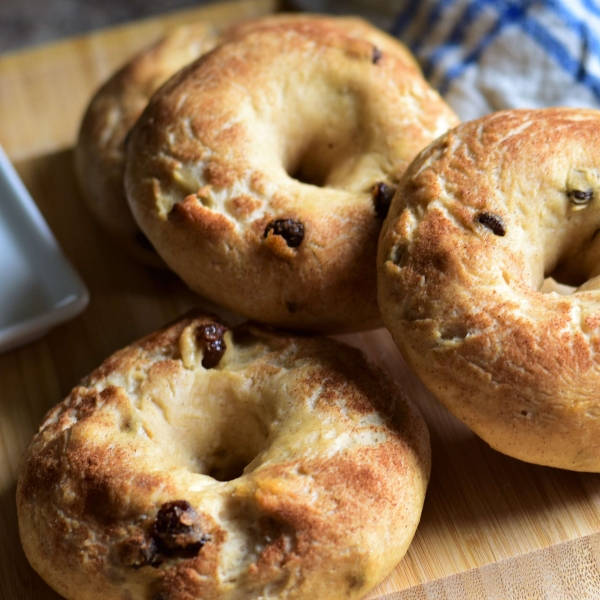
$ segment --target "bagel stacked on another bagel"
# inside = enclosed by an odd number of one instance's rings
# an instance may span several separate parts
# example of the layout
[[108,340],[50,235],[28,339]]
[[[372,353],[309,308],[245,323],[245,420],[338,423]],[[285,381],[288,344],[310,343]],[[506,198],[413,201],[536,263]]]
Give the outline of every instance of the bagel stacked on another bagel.
[[389,378],[369,363],[359,351],[332,340],[276,334],[252,325],[230,330],[207,316],[189,316],[113,355],[74,390],[66,400],[51,410],[26,452],[20,470],[17,501],[22,542],[29,561],[45,580],[69,600],[127,600],[342,599],[359,598],[389,573],[404,554],[418,525],[430,468],[428,433],[421,417]]
[[[292,336],[249,325],[231,330],[205,315],[189,316],[113,355],[49,414],[26,452],[20,470],[17,497],[20,532],[27,558],[44,579],[69,600],[232,600],[250,598],[277,600],[351,599],[361,597],[388,574],[405,554],[419,521],[430,470],[429,438],[424,421],[392,381],[357,351],[328,339]],[[247,23],[217,33],[204,24],[176,31],[122,69],[97,93],[83,121],[76,153],[78,174],[95,216],[137,256],[155,263],[152,253],[140,250],[141,229],[160,256],[194,290],[238,314],[272,325],[324,332],[361,330],[380,324],[375,287],[375,259],[378,234],[395,186],[416,152],[459,120],[425,81],[405,47],[361,20],[282,15]],[[124,172],[128,200],[135,223],[122,195]]]
[[[237,24],[223,31],[219,31],[209,23],[198,22],[176,28],[150,47],[142,50],[102,85],[91,100],[82,121],[75,150],[75,165],[81,191],[91,211],[98,221],[131,255],[152,266],[165,266],[150,243],[138,227],[127,204],[124,185],[126,151],[125,146],[127,135],[155,92],[173,75],[226,39],[274,24],[306,22],[317,17],[282,14]],[[366,39],[385,51],[403,51],[393,39],[359,19],[318,17],[319,22],[342,29],[349,35]],[[413,60],[407,51],[406,60]]]
[[[455,414],[496,450],[529,462],[581,471],[600,471],[600,280],[600,164],[598,139],[600,112],[591,110],[549,109],[500,112],[460,126],[423,151],[410,167],[400,185],[383,229],[379,249],[379,299],[384,320],[401,352],[429,389]],[[571,296],[538,292],[546,275],[556,273],[560,281],[580,286]]]
[[196,292],[245,317],[276,326],[305,330],[336,332],[370,329],[381,323],[376,300],[375,258],[378,235],[394,187],[417,152],[459,120],[425,81],[405,48],[380,32],[364,36],[371,28],[366,24],[343,27],[334,20],[305,17],[276,19],[247,27],[180,72],[156,93],[133,129],[128,144],[126,190],[135,219],[165,261]]
[[126,136],[156,90],[173,74],[215,46],[220,38],[212,25],[200,22],[177,28],[154,45],[138,54],[103,85],[94,96],[87,109],[81,125],[75,150],[75,163],[79,186],[90,209],[101,225],[132,255],[153,266],[165,266],[138,227],[127,204],[124,186]]

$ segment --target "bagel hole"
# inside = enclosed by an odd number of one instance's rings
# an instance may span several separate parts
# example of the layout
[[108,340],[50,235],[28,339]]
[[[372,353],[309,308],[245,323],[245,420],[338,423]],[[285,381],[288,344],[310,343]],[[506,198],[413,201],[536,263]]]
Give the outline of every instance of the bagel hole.
[[556,280],[553,276],[545,278],[545,279],[539,291],[542,293],[556,293],[560,295],[570,295],[576,288],[566,283],[562,283]]
[[288,173],[289,176],[301,183],[320,187],[324,187],[326,183],[327,175],[323,170],[313,168],[309,161],[305,163],[302,163]]
[[245,470],[260,453],[265,449],[268,435],[267,430],[261,419],[253,411],[241,406],[239,402],[232,402],[229,408],[216,417],[211,417],[213,427],[211,432],[207,433],[206,444],[198,448],[200,472],[222,482],[230,481],[242,476]]
[[286,111],[270,111],[270,119],[278,144],[274,148],[277,155],[273,157],[289,176],[302,183],[314,186],[369,191],[374,182],[372,178],[375,149],[382,150],[377,144],[380,137],[378,120],[372,113],[377,103],[372,102],[371,93],[363,87],[364,80],[359,84],[352,76],[349,80],[342,74],[332,75],[329,70],[316,68],[308,81],[306,72],[298,73],[299,80],[295,73],[290,73],[290,85],[288,89]]
[[191,472],[209,476],[219,481],[228,481],[240,477],[244,471],[268,446],[269,430],[261,400],[258,396],[239,389],[235,383],[227,381],[223,385],[218,375],[205,375],[214,371],[206,371],[201,379],[177,399],[177,409],[146,411],[146,427],[152,438],[170,458],[175,460]]
[[225,448],[221,448],[216,451],[212,459],[207,475],[219,481],[224,482],[232,480],[242,476],[246,467],[252,460],[254,456],[245,458],[236,455]]
[[307,150],[298,157],[296,162],[289,166],[286,170],[289,176],[301,183],[321,187],[325,187],[329,173],[331,169],[331,165],[326,161],[318,161],[314,159],[314,154]]
[[[567,257],[560,260],[553,270],[547,273],[547,280],[550,279],[562,286],[570,287],[574,290],[587,282],[591,275],[588,261],[585,256],[585,249],[584,252],[579,252],[572,256]],[[566,293],[564,290],[562,293]]]
[[304,184],[321,187],[334,187],[338,185],[346,186],[356,169],[357,154],[361,153],[368,137],[361,129],[354,110],[342,110],[342,114],[335,115],[329,110],[329,120],[322,123],[310,132],[299,132],[291,136],[282,154],[282,163],[288,176]]

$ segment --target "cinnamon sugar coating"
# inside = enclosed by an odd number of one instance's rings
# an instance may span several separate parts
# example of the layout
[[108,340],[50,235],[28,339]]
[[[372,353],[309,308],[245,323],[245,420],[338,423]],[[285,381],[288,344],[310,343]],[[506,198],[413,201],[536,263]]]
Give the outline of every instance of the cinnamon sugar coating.
[[[316,331],[354,331],[377,327],[381,322],[376,300],[375,255],[382,218],[371,193],[375,184],[396,185],[408,164],[424,146],[459,121],[436,92],[427,85],[410,53],[398,42],[361,21],[300,16],[275,18],[240,29],[236,35],[176,75],[155,95],[134,128],[129,141],[126,180],[127,195],[136,220],[166,262],[194,291],[248,318],[280,327]],[[276,234],[272,223],[294,223],[295,235]]]
[[226,350],[210,369],[203,366],[206,345],[198,333],[215,324],[210,317],[192,315],[116,353],[73,390],[66,400],[50,411],[25,454],[20,470],[17,499],[21,538],[29,561],[45,580],[68,600],[192,600],[229,600],[246,598],[326,600],[359,598],[386,576],[406,552],[419,520],[429,473],[429,437],[421,417],[390,379],[369,363],[359,351],[330,340],[277,334],[255,326],[245,326],[224,332]]
[[[591,110],[549,109],[500,112],[458,127],[424,150],[409,168],[394,199],[382,235],[379,250],[379,299],[384,319],[402,353],[431,391],[457,416],[495,449],[528,462],[581,471],[600,471],[600,277],[600,165],[598,139],[600,112]],[[552,273],[559,281],[578,287],[572,295],[540,292],[544,278]]]

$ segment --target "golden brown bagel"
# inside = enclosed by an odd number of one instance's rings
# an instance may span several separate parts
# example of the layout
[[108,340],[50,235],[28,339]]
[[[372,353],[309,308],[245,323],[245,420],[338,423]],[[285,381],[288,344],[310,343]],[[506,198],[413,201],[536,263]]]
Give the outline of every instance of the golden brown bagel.
[[[386,197],[418,150],[458,121],[454,114],[426,83],[405,48],[379,32],[368,38],[332,25],[332,19],[303,18],[273,23],[238,35],[178,74],[155,96],[131,133],[126,178],[127,194],[136,220],[169,266],[195,291],[241,315],[274,325],[306,330],[343,331],[367,329],[381,323],[376,301],[375,255]],[[385,47],[376,46],[371,39],[385,39]]]
[[[542,111],[505,111],[457,127],[420,154],[402,180],[381,235],[378,258],[379,301],[384,319],[402,353],[426,385],[449,409],[495,449],[528,462],[582,471],[600,471],[600,280],[600,236],[595,235],[600,227],[600,111],[550,108]],[[546,275],[553,273],[563,282],[581,286],[571,295],[539,292]]]
[[220,33],[210,23],[198,22],[176,28],[150,47],[142,50],[100,87],[90,102],[81,125],[75,150],[76,171],[82,193],[90,209],[101,225],[132,255],[152,266],[165,266],[162,261],[138,227],[127,204],[124,187],[126,136],[156,90],[169,78],[182,68],[213,48],[223,39],[245,34],[254,29],[290,22],[306,22],[315,19],[341,29],[351,35],[369,40],[383,50],[398,49],[398,44],[390,37],[357,18],[328,18],[302,14],[296,15],[280,14],[237,24]]
[[404,555],[418,524],[429,474],[429,443],[424,421],[391,380],[367,362],[362,352],[331,340],[280,335],[250,325],[228,331],[207,316],[185,318],[113,355],[49,414],[25,454],[20,470],[17,499],[21,538],[29,561],[45,580],[68,600],[233,600],[250,598],[323,600],[359,598],[386,575]]
[[176,28],[157,43],[139,53],[100,87],[90,102],[81,125],[75,150],[75,163],[79,186],[90,209],[101,225],[131,254],[146,263],[155,266],[165,266],[136,224],[127,203],[124,186],[126,136],[156,90],[173,74],[215,46],[218,40],[218,34],[210,24],[200,22]]

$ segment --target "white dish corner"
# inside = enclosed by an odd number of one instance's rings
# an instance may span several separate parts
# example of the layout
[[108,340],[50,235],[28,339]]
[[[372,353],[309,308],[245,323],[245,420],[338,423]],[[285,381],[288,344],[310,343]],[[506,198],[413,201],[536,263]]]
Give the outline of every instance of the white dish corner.
[[59,324],[74,317],[84,310],[89,301],[89,293],[81,278],[66,258],[36,205],[0,145],[0,352],[4,352],[37,339]]

